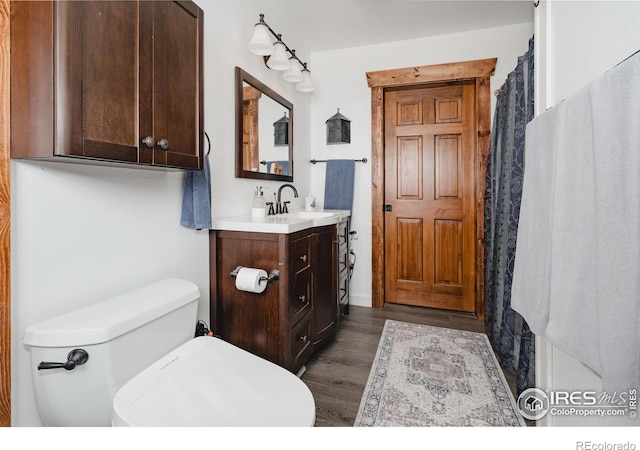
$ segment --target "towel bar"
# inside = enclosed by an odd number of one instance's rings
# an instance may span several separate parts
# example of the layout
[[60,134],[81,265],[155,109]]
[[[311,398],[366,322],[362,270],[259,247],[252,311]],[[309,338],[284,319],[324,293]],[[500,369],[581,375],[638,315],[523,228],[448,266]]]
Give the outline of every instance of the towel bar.
[[[310,160],[311,164],[315,164],[321,162],[327,162],[327,160],[319,160],[314,159]],[[356,159],[353,161],[358,162],[366,163],[368,162],[367,158],[363,158],[361,159]]]

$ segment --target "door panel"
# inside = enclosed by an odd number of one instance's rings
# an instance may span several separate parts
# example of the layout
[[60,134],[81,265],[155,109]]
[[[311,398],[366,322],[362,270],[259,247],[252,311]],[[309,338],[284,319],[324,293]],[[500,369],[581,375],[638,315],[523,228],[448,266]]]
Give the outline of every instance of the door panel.
[[385,203],[391,207],[385,214],[385,298],[387,302],[425,306],[472,312],[475,307],[475,230],[476,226],[475,195],[475,155],[476,151],[475,84],[457,83],[444,86],[385,92]]
[[461,199],[461,135],[435,135],[435,200],[450,198],[457,199]]
[[412,199],[422,199],[423,195],[423,166],[422,159],[423,155],[422,151],[423,145],[422,140],[422,136],[408,136],[404,137],[399,137],[397,143],[397,195],[399,199],[409,200]]
[[423,282],[423,266],[424,258],[423,254],[424,230],[423,219],[409,219],[399,218],[397,221],[398,261],[397,270],[397,280]]
[[435,250],[435,264],[434,271],[435,277],[434,284],[462,285],[462,221],[456,220],[441,220],[435,219],[435,226],[434,244]]

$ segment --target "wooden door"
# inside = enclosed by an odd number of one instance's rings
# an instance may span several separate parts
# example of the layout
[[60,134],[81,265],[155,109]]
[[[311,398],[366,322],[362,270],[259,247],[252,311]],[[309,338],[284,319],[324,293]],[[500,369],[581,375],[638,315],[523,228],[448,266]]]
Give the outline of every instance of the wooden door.
[[260,171],[259,148],[259,125],[258,121],[259,115],[259,101],[263,93],[252,86],[245,86],[243,89],[243,114],[242,118],[243,144],[243,170],[248,171]]
[[392,90],[385,93],[385,296],[387,302],[424,306],[471,312],[475,311],[475,234],[476,222],[475,199],[475,158],[476,148],[475,83],[453,83],[444,85],[406,90]]
[[[173,2],[159,1],[153,3],[153,132],[157,143],[153,151],[153,164],[196,169],[202,168],[201,150],[203,146],[202,140],[204,135],[202,97],[203,88],[201,84],[202,57],[203,13],[193,2]],[[141,8],[146,8],[146,2],[141,2]]]

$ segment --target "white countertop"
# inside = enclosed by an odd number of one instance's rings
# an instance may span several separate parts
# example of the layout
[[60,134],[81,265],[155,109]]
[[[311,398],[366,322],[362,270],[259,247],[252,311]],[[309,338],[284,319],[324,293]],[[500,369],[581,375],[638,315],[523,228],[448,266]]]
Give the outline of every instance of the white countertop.
[[340,223],[345,218],[351,215],[350,210],[317,210],[313,212],[307,212],[303,210],[297,210],[289,213],[262,217],[254,217],[250,215],[232,217],[218,218],[213,219],[211,229],[216,230],[254,232],[288,234],[310,228]]

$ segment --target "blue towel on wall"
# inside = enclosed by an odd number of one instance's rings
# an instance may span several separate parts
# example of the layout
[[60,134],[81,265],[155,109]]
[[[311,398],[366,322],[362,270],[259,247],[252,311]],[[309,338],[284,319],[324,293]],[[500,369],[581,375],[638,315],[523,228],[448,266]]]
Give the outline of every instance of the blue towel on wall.
[[324,198],[324,209],[352,210],[353,203],[354,181],[355,162],[352,158],[351,160],[328,160],[326,167],[325,187]]
[[189,228],[200,229],[211,228],[212,224],[211,217],[211,189],[209,160],[208,156],[204,156],[204,170],[200,171],[190,171],[186,173],[182,206],[181,225]]

